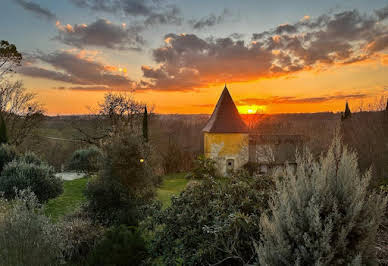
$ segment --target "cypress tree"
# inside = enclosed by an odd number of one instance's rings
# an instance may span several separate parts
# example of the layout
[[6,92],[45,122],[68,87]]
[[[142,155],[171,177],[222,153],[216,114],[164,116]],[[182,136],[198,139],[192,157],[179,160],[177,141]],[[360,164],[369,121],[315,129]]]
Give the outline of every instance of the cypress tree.
[[342,120],[346,119],[351,117],[351,112],[349,107],[348,102],[346,102],[345,111],[342,117]]
[[0,144],[4,144],[8,143],[7,132],[6,128],[6,124],[4,120],[3,116],[0,112]]
[[146,143],[147,141],[148,143],[148,115],[147,108],[146,105],[144,109],[143,122],[143,137]]

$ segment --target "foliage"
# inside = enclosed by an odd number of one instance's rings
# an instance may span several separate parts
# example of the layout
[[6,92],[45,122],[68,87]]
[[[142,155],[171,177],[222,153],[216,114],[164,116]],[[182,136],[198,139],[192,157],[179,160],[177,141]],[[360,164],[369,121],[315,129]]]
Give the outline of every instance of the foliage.
[[137,207],[150,201],[155,195],[155,187],[156,179],[148,162],[148,148],[142,144],[141,138],[131,136],[124,133],[114,138],[113,138],[106,143],[103,149],[104,151],[103,165],[99,175],[88,183],[86,191],[86,196],[88,200],[87,209],[98,220],[106,224],[119,223],[124,223],[130,225],[136,224],[137,218]]
[[24,162],[28,164],[42,165],[46,163],[39,157],[34,153],[30,151],[28,151],[26,152],[20,156],[19,155],[18,161],[20,161]]
[[100,149],[95,146],[90,146],[89,148],[76,150],[73,154],[68,164],[68,169],[70,170],[74,170],[80,172],[89,173],[96,172],[99,170],[100,160],[101,162],[102,153]]
[[22,54],[19,52],[14,44],[10,44],[8,41],[2,40],[0,42],[0,78],[5,74],[8,72],[13,72],[15,67],[20,66],[22,58]]
[[257,172],[259,165],[258,163],[254,162],[250,162],[246,163],[243,167],[243,169],[244,169],[251,175],[255,174]]
[[135,228],[122,225],[121,226],[112,228],[107,231],[102,241],[98,243],[88,260],[88,265],[112,265],[121,266],[140,265],[146,256],[147,252],[145,243],[139,231]]
[[201,155],[199,156],[198,156],[194,163],[194,168],[191,174],[187,177],[196,179],[213,178],[218,177],[216,165],[215,161],[202,155]]
[[66,261],[75,263],[85,265],[86,260],[90,253],[94,248],[99,239],[103,236],[104,228],[100,225],[93,223],[89,217],[85,217],[81,214],[76,212],[75,214],[66,217],[64,221],[61,223],[61,227],[64,232],[66,232],[66,248],[64,251],[64,256]]
[[44,202],[51,198],[55,198],[63,192],[62,180],[54,175],[54,169],[50,166],[42,162],[38,164],[28,162],[22,158],[19,160],[15,160],[5,166],[0,177],[0,191],[4,192],[4,196],[9,199],[15,197],[15,189],[20,190],[29,188],[33,191],[40,202]]
[[260,265],[334,265],[357,264],[373,264],[376,254],[374,245],[377,231],[388,199],[368,190],[367,189],[371,176],[369,171],[362,176],[358,170],[357,155],[341,145],[340,137],[336,137],[326,155],[320,157],[318,161],[314,161],[312,154],[307,151],[297,158],[298,165],[295,175],[291,169],[287,169],[281,176],[277,183],[277,192],[274,196],[271,207],[272,215],[263,215],[261,220],[262,242],[258,250]]
[[7,131],[5,122],[2,114],[0,112],[0,144],[7,144],[8,142]]
[[87,183],[89,179],[87,178],[81,178],[77,179],[63,182],[64,192],[60,196],[50,200],[46,203],[45,208],[45,214],[55,221],[61,218],[67,214],[72,213],[84,203],[86,199],[84,193],[85,188]]
[[172,198],[171,206],[154,215],[149,221],[143,223],[144,227],[155,232],[150,244],[151,254],[160,259],[167,265],[173,265],[181,263],[188,265],[202,265],[220,263],[231,265],[239,265],[253,262],[255,257],[255,251],[252,238],[260,239],[260,233],[258,227],[259,217],[268,207],[268,199],[274,183],[269,178],[249,176],[244,172],[240,172],[226,181],[221,181],[206,178],[200,181],[192,181],[180,195]]
[[9,163],[16,159],[18,155],[15,147],[10,145],[4,144],[0,144],[0,173],[1,173],[4,167]]
[[17,192],[15,201],[12,203],[12,207],[4,216],[0,221],[0,265],[14,266],[25,265],[37,266],[46,265],[52,265],[59,264],[64,246],[63,238],[60,227],[50,223],[49,219],[45,216],[36,196],[29,190]]

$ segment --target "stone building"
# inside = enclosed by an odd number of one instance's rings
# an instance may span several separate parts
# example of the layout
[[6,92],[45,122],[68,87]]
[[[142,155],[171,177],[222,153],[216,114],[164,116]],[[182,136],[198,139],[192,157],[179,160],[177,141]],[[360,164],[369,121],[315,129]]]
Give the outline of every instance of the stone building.
[[286,162],[290,165],[294,167],[296,166],[294,157],[296,148],[303,145],[304,137],[299,135],[270,135],[250,134],[248,128],[242,119],[226,86],[225,87],[211,116],[206,125],[202,130],[204,139],[204,154],[206,158],[210,158],[216,161],[219,172],[224,175],[245,165],[249,162],[256,167],[258,173],[264,174],[278,167],[284,166]]

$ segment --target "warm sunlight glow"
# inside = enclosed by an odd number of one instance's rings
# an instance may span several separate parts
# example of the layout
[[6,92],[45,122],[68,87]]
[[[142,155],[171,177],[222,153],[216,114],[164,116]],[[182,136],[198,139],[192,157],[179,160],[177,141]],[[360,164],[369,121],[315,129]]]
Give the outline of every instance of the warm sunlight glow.
[[262,113],[266,112],[267,108],[265,105],[239,105],[241,106],[237,106],[237,108],[240,114],[249,114]]

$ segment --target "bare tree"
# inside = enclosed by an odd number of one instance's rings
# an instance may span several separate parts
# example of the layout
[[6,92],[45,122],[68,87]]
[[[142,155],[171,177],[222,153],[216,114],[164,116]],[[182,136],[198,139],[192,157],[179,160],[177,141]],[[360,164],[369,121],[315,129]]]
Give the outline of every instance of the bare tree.
[[73,126],[79,133],[76,138],[90,144],[100,145],[102,140],[110,136],[116,135],[124,130],[128,130],[135,134],[141,134],[141,129],[142,121],[145,104],[136,101],[131,93],[116,93],[110,92],[104,95],[104,101],[98,105],[98,110],[92,112],[92,113],[89,117],[89,122],[87,128],[81,121],[74,121]]
[[29,92],[27,92],[21,81],[14,82],[3,79],[0,83],[0,111],[4,118],[6,124],[9,137],[9,143],[12,144],[17,145],[21,144],[26,137],[31,134],[31,133],[43,119],[43,108],[36,100],[36,94]]

